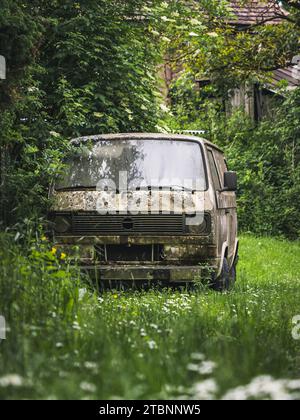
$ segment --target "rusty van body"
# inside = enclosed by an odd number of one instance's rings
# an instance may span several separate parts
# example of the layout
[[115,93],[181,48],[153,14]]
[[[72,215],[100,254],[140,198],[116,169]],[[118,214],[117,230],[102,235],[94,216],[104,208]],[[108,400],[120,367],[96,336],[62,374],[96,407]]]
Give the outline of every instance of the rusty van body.
[[96,273],[102,281],[148,281],[155,280],[177,283],[193,282],[210,273],[213,287],[219,290],[229,289],[235,280],[238,257],[237,214],[236,194],[237,184],[236,173],[228,171],[223,152],[217,146],[202,138],[184,135],[162,134],[115,134],[80,138],[71,141],[77,153],[66,162],[65,173],[56,180],[50,192],[53,202],[50,216],[57,248],[69,256],[76,252],[83,269]]

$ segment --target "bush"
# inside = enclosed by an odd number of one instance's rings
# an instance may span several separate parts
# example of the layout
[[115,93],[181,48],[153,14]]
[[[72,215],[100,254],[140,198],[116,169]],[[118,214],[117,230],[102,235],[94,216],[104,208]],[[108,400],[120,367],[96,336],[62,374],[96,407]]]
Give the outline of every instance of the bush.
[[62,3],[52,0],[45,2],[13,0],[6,0],[1,4],[0,31],[0,51],[8,59],[7,80],[0,80],[0,154],[1,162],[0,175],[1,213],[6,225],[11,225],[25,217],[43,214],[47,200],[47,188],[53,175],[57,171],[60,160],[68,150],[68,140],[76,136],[118,132],[141,131],[155,131],[160,116],[157,81],[157,65],[161,58],[159,45],[154,43],[151,28],[157,20],[155,10],[148,12],[149,18],[142,20],[137,19],[145,6],[142,0],[131,0],[127,2],[110,0],[93,0]]

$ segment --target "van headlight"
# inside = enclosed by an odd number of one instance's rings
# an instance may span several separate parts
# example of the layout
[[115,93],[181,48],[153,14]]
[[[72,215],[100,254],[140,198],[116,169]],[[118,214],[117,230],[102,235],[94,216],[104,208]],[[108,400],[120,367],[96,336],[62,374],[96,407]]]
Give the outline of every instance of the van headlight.
[[66,233],[71,229],[71,222],[67,217],[63,216],[56,216],[54,220],[54,229],[56,232],[61,234]]
[[193,235],[209,235],[211,232],[211,217],[210,213],[204,213],[204,215],[202,214],[186,215],[186,233]]

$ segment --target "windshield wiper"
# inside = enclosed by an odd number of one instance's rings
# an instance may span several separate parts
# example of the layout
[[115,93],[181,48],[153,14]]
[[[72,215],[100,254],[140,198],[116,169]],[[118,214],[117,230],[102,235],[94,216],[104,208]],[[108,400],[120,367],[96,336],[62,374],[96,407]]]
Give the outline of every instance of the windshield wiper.
[[135,190],[139,191],[142,190],[147,190],[151,191],[155,190],[164,191],[170,191],[174,192],[179,190],[193,193],[197,191],[197,190],[179,185],[174,185],[172,186],[147,186],[139,187]]
[[97,186],[87,186],[77,185],[79,186],[61,187],[55,187],[55,190],[58,191],[62,192],[75,191],[93,191],[106,192],[110,192],[118,194],[120,193],[119,189],[114,190],[112,189],[105,188],[101,190],[100,188],[98,189],[97,190]]
[[182,191],[185,191],[194,193],[196,190],[191,188],[180,185],[173,185],[175,186],[171,186],[170,189],[171,191],[175,191],[179,189]]
[[[180,191],[185,191],[193,193],[197,191],[197,190],[179,185],[174,185],[172,186],[146,186],[138,187],[137,186],[136,191],[140,191],[145,190],[152,191],[156,190],[161,191],[170,191],[174,192],[179,190]],[[77,191],[96,190],[97,188],[96,186],[92,186],[74,185],[76,186],[62,187],[55,187],[55,190],[60,192]],[[118,194],[121,192],[118,189],[116,190],[105,189],[102,191],[107,192],[114,192]]]
[[62,191],[64,192],[77,190],[78,191],[92,190],[96,190],[96,186],[91,186],[75,185],[76,186],[60,187],[55,187],[55,190],[58,191]]

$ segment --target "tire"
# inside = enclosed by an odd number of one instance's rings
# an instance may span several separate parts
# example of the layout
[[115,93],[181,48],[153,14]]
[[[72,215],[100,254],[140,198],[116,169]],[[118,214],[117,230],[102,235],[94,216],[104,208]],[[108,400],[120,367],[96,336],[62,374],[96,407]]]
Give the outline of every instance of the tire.
[[237,265],[238,259],[236,259],[233,264],[230,270],[230,278],[231,286],[232,288],[235,284],[237,279]]
[[229,291],[233,286],[235,282],[236,274],[235,264],[230,270],[228,262],[226,258],[224,258],[223,263],[222,270],[220,276],[217,278],[213,278],[213,282],[212,287],[215,290],[220,292]]

